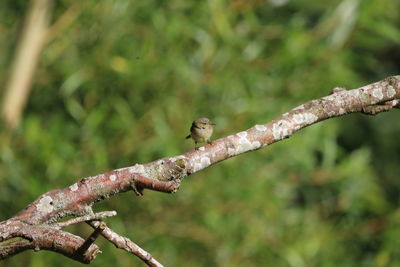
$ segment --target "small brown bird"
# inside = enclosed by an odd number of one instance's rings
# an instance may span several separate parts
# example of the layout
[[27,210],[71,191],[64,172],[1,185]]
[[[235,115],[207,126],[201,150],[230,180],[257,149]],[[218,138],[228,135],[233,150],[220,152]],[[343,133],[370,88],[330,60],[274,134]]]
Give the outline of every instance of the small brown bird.
[[197,149],[197,143],[206,142],[210,143],[211,141],[210,139],[213,132],[213,130],[215,123],[214,123],[207,118],[199,118],[194,121],[193,122],[190,129],[190,134],[185,138],[187,139],[191,138],[194,140],[195,144],[195,149]]

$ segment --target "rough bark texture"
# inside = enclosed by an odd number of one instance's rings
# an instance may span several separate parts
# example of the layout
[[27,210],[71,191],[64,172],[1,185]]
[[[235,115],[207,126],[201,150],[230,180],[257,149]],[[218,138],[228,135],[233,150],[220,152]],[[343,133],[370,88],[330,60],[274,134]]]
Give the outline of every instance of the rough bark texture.
[[[310,101],[299,106],[280,116],[274,120],[265,124],[256,125],[245,131],[219,139],[197,149],[178,156],[168,157],[144,164],[137,164],[129,167],[118,169],[94,176],[85,178],[64,189],[50,191],[42,195],[12,218],[0,223],[0,241],[8,240],[15,237],[22,237],[25,241],[18,241],[0,246],[0,260],[28,249],[49,249],[84,263],[90,263],[100,251],[94,243],[87,247],[85,254],[80,248],[86,244],[85,240],[57,229],[55,222],[64,217],[68,216],[96,218],[92,210],[92,206],[95,202],[106,199],[112,195],[130,190],[134,191],[138,195],[142,194],[143,189],[149,189],[164,192],[172,193],[177,191],[182,179],[211,165],[237,155],[264,147],[278,141],[289,137],[297,131],[317,122],[355,112],[361,112],[373,115],[395,108],[399,108],[400,88],[400,76],[392,76],[378,82],[353,90],[347,90],[343,88],[335,88],[328,96]],[[129,248],[129,242],[123,240],[119,242],[112,242],[117,246],[138,256],[143,260],[150,259],[147,252]],[[106,228],[101,234],[107,234],[109,240],[115,240],[115,236]],[[147,265],[152,261],[147,260]]]

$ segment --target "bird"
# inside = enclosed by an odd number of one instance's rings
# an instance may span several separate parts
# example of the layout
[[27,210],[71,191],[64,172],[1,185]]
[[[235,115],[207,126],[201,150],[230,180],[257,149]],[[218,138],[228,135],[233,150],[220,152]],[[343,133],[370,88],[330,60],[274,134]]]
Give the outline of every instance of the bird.
[[211,141],[210,137],[211,138],[213,131],[215,123],[214,123],[210,120],[209,119],[204,117],[200,117],[193,121],[193,122],[190,129],[190,134],[185,138],[187,139],[191,138],[194,140],[195,144],[195,150],[197,150],[197,143],[206,142],[210,143]]

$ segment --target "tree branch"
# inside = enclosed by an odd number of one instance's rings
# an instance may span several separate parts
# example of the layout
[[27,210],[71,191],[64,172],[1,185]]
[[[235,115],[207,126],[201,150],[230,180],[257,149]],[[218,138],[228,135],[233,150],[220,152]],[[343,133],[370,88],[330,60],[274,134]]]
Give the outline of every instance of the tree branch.
[[[35,251],[46,250],[50,250],[64,255],[70,258],[83,263],[90,263],[101,252],[97,245],[93,244],[89,244],[84,250],[81,249],[85,242],[85,240],[70,233],[61,231],[46,225],[30,225],[17,220],[10,219],[1,223],[0,226],[0,241],[8,241],[0,245],[0,260],[4,259],[28,249],[34,249]],[[13,238],[16,240],[11,240]]]
[[74,224],[81,222],[94,220],[98,220],[109,217],[116,216],[118,212],[114,211],[106,211],[104,212],[100,212],[92,215],[88,215],[74,218],[64,222],[61,222],[53,225],[51,225],[57,229],[60,229],[68,226]]
[[[53,223],[66,216],[94,216],[92,206],[95,202],[106,199],[115,194],[132,190],[139,195],[143,189],[149,189],[164,192],[172,193],[178,190],[181,180],[187,176],[228,158],[265,147],[276,142],[289,137],[299,130],[308,126],[324,120],[356,112],[363,112],[369,114],[375,114],[399,107],[400,89],[400,76],[392,76],[378,82],[353,90],[346,90],[342,88],[335,88],[330,95],[304,103],[266,124],[256,125],[245,131],[216,140],[199,148],[178,156],[168,157],[144,164],[137,164],[129,167],[118,169],[94,176],[85,178],[64,189],[50,191],[42,195],[27,207],[12,218],[0,224],[0,238],[8,235],[21,237],[12,233],[19,232],[3,225],[10,223],[23,224],[27,227],[44,227],[49,230],[47,225]],[[14,254],[7,249],[0,252],[3,258]],[[30,249],[33,245],[25,246],[21,245],[20,250]],[[60,235],[65,233],[53,228],[51,230]],[[60,253],[71,257],[71,255],[60,249]],[[83,243],[75,238],[75,243]],[[66,243],[66,247],[74,247]],[[67,243],[69,238],[64,238]]]
[[[102,236],[115,245],[117,248],[122,249],[137,256],[139,258],[149,266],[154,267],[163,267],[163,265],[154,259],[152,255],[144,250],[132,241],[131,240],[116,233],[106,226],[102,232],[101,231]],[[98,221],[92,221],[87,223],[94,228],[98,227],[102,223]]]

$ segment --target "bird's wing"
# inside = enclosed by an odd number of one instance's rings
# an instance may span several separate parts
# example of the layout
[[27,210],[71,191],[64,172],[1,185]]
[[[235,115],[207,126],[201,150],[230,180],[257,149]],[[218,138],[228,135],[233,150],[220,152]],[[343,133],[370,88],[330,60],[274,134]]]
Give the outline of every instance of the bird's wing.
[[193,131],[195,128],[200,129],[202,129],[196,125],[194,121],[191,126],[190,131]]

